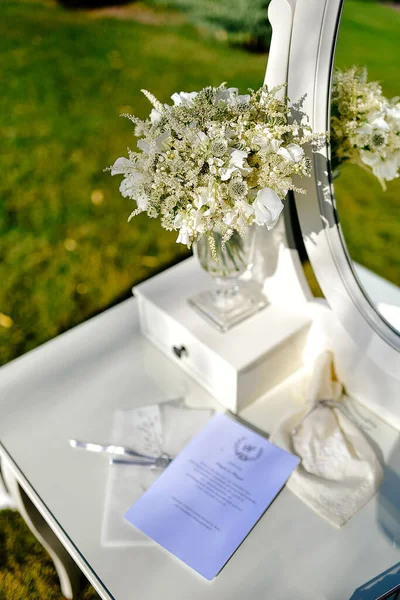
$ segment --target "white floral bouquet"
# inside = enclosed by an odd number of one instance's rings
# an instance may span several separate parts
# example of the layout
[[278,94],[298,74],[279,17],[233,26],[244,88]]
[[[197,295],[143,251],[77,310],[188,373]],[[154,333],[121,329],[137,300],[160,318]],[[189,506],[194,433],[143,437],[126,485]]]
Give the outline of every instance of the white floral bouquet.
[[346,163],[354,163],[373,173],[378,179],[384,190],[387,182],[399,177],[400,159],[400,102],[398,97],[390,100],[383,95],[381,85],[377,82],[367,82],[367,70],[354,67],[346,71],[335,70],[332,91],[331,131],[330,136],[332,165],[334,170]]
[[189,246],[204,235],[208,236],[211,249],[216,246],[212,233],[217,231],[223,247],[236,232],[245,237],[245,229],[254,223],[271,229],[275,226],[283,207],[282,202],[289,190],[304,191],[294,185],[293,175],[310,176],[311,165],[303,150],[305,143],[317,144],[324,136],[314,136],[302,116],[300,122],[293,119],[286,98],[281,100],[276,97],[277,88],[270,91],[265,86],[256,91],[251,90],[245,95],[240,95],[237,88],[228,88],[223,84],[218,87],[207,87],[198,92],[172,94],[173,105],[162,104],[149,92],[142,90],[153,106],[149,118],[144,121],[131,115],[126,115],[135,125],[138,151],[128,150],[128,158],[118,158],[111,168],[111,175],[124,175],[120,190],[123,196],[133,199],[137,206],[128,219],[144,211],[152,218],[160,217],[164,229],[180,231],[177,241]]

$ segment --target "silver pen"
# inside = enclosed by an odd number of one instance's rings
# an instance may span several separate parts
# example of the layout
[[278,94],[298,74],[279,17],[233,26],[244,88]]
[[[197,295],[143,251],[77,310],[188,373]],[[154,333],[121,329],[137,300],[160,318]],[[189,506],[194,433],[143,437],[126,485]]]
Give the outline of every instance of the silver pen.
[[165,453],[158,456],[152,456],[143,454],[138,452],[132,448],[120,445],[108,444],[102,444],[94,442],[87,442],[71,439],[69,441],[71,447],[97,453],[104,453],[116,456],[127,457],[127,459],[118,459],[114,458],[110,459],[110,464],[116,465],[119,464],[128,464],[140,466],[146,466],[152,468],[164,468],[173,460]]

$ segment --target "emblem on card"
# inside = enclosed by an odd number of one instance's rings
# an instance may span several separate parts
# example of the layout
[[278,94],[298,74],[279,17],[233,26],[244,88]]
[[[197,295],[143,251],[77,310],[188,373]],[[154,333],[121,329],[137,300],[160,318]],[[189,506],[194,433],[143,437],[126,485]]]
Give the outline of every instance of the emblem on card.
[[241,437],[235,442],[234,447],[235,453],[237,457],[242,461],[253,461],[258,459],[262,456],[263,448],[248,442],[246,437]]

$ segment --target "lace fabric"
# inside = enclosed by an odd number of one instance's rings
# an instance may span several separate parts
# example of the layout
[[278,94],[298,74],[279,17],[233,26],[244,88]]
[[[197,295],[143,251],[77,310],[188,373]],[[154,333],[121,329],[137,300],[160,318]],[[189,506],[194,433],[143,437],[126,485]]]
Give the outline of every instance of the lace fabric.
[[315,362],[309,384],[307,399],[304,407],[296,413],[288,415],[272,434],[270,440],[277,445],[298,455],[302,462],[289,480],[287,486],[316,512],[338,527],[343,526],[376,492],[383,478],[383,470],[360,424],[343,403],[344,398],[342,385],[333,379],[333,355],[325,351]]

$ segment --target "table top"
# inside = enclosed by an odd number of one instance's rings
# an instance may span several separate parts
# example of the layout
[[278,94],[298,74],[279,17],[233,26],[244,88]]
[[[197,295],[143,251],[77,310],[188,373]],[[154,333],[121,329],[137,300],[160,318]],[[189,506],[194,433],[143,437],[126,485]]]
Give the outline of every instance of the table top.
[[[370,425],[369,434],[378,445],[387,464],[385,481],[381,491],[339,531],[320,518],[285,487],[218,576],[211,582],[206,581],[152,541],[142,545],[109,548],[101,545],[101,529],[108,464],[105,456],[75,451],[67,444],[70,438],[105,441],[109,439],[112,419],[116,409],[150,404],[183,396],[188,404],[197,407],[209,406],[221,409],[205,390],[140,335],[136,301],[133,297],[0,369],[0,454],[8,460],[26,491],[104,599],[129,600],[134,596],[146,600],[161,598],[176,600],[238,600],[243,598],[285,600],[346,600],[360,586],[399,561],[399,548],[393,541],[399,522],[393,495],[400,497],[400,438],[397,432],[357,404],[357,417]],[[296,392],[302,373],[297,373],[283,384],[246,409],[240,416],[267,432],[298,400]]]

